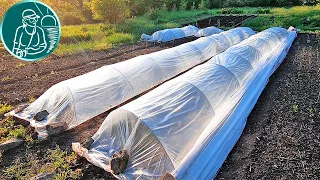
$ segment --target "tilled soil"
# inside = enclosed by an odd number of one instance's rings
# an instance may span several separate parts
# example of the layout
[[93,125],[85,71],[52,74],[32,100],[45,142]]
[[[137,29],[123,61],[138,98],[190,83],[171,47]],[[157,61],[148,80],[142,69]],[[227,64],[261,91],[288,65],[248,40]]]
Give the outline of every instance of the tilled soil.
[[320,179],[320,91],[320,69],[319,48],[320,38],[314,35],[300,34],[294,42],[287,57],[270,79],[268,84],[247,120],[247,125],[242,135],[225,162],[216,179]]

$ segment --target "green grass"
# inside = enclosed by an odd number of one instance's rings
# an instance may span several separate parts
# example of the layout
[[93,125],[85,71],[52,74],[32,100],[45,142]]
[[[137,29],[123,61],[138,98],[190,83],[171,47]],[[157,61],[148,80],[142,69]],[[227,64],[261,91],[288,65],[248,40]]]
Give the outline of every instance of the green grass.
[[3,120],[1,120],[0,125],[0,143],[2,143],[9,139],[8,135],[9,135],[11,127],[12,129],[14,125],[14,120],[12,118],[8,117]]
[[122,23],[117,25],[116,26],[117,31],[127,34],[131,34],[132,38],[133,37],[132,41],[136,41],[140,39],[142,33],[150,34],[158,30],[163,29],[177,27],[180,25],[178,23],[170,22],[165,22],[157,23],[158,19],[156,20],[150,20],[148,17],[144,16],[142,17],[136,17],[138,18],[129,19]]
[[13,80],[13,78],[9,76],[6,76],[2,78],[1,81],[3,82],[10,81],[12,78]]
[[112,25],[102,24],[84,24],[84,25],[64,26],[62,28],[62,33],[60,41],[61,44],[75,43],[79,41],[85,41],[92,40],[96,38],[107,36],[112,34],[115,33],[115,29]]
[[4,115],[6,113],[10,111],[13,107],[10,105],[4,104],[0,104],[0,117]]
[[298,106],[299,105],[295,104],[293,106],[293,112],[296,113],[298,112]]
[[15,122],[13,118],[9,116],[4,119],[0,121],[0,143],[2,143],[12,138],[19,138],[23,139],[26,137],[27,133],[25,129],[22,125],[15,125]]
[[21,62],[15,66],[17,69],[25,66],[27,64],[25,64]]
[[238,7],[236,8],[230,8],[214,9],[210,10],[210,13],[213,14],[217,14],[221,15],[226,14],[270,14],[271,10],[271,8],[265,7]]
[[9,132],[8,138],[21,138],[23,139],[26,135],[26,131],[24,127],[20,125],[18,125],[18,126]]
[[[270,27],[277,26],[288,28],[289,26],[293,26],[300,29],[304,32],[309,32],[311,31],[316,32],[320,31],[320,5],[316,6],[308,7],[305,6],[301,6],[289,8],[275,8],[271,9],[270,14],[261,15],[257,18],[247,21],[243,24],[243,26],[247,26],[252,28],[257,31],[261,31],[265,29]],[[309,18],[310,20],[310,24],[306,25],[302,25],[302,19],[304,19],[305,18]]]
[[192,11],[181,11],[167,12],[163,13],[163,15],[155,22],[161,21],[168,22],[172,22],[177,23],[180,25],[189,23],[197,21],[197,20],[209,17],[217,13],[215,11],[203,10],[194,10]]
[[58,147],[60,146],[56,146],[56,149],[52,150],[48,150],[48,159],[49,163],[48,163],[46,168],[42,167],[43,170],[46,171],[49,169],[52,169],[49,171],[54,172],[54,179],[58,180],[71,179],[76,179],[82,176],[81,170],[79,169],[73,170],[72,171],[71,166],[75,165],[77,161],[77,157],[75,153],[74,152],[70,153],[63,151]]
[[80,42],[69,44],[59,44],[57,48],[53,53],[59,56],[65,55],[67,54],[78,53],[83,51],[98,50],[108,49],[112,47],[109,43],[105,42],[97,41],[80,41]]

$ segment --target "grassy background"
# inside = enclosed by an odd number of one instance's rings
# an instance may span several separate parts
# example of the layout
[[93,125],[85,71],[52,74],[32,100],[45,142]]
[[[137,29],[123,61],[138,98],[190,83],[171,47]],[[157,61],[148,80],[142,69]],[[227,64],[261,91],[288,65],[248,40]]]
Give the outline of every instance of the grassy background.
[[[106,50],[107,49],[124,44],[130,44],[135,43],[139,40],[142,33],[149,34],[162,29],[178,27],[184,24],[190,23],[208,17],[217,15],[240,14],[238,15],[257,14],[257,18],[246,21],[243,25],[251,28],[257,31],[261,31],[270,27],[279,26],[287,28],[290,26],[296,27],[302,30],[302,32],[320,32],[320,5],[315,6],[299,6],[288,8],[263,8],[255,7],[225,8],[218,9],[204,10],[174,11],[169,11],[153,10],[143,16],[140,16],[125,20],[125,21],[119,24],[106,24],[102,23],[96,24],[89,24],[66,26],[62,26],[62,33],[60,42],[57,49],[53,53],[59,56],[86,51]],[[309,18],[311,23],[307,25],[302,25],[302,19]],[[229,27],[221,27],[227,29]]]
[[[258,17],[254,19],[248,21],[243,24],[243,26],[246,26],[251,27],[255,30],[260,31],[273,26],[279,26],[288,28],[289,26],[293,26],[302,30],[303,31],[312,31],[319,32],[320,30],[320,5],[312,7],[306,6],[300,6],[289,8],[276,8],[270,9],[270,13],[268,14],[261,15]],[[310,20],[310,24],[306,25],[302,25],[302,19],[304,19],[305,18],[309,18]]]
[[[288,8],[254,8],[250,7],[234,8],[228,8],[205,10],[181,11],[171,11],[171,12],[156,10],[152,11],[144,16],[136,17],[115,25],[107,24],[90,24],[70,26],[62,26],[62,35],[60,43],[54,53],[57,55],[62,55],[84,51],[93,50],[103,50],[126,43],[134,43],[138,41],[142,33],[151,34],[156,31],[167,28],[179,27],[182,24],[190,23],[202,18],[204,18],[216,15],[237,14],[258,14],[257,18],[249,20],[242,25],[247,26],[252,28],[257,31],[261,31],[270,27],[279,26],[287,28],[290,26],[294,26],[304,31],[320,31],[320,5],[316,6],[300,6]],[[303,18],[310,18],[310,24],[304,25],[301,23]]]
[[151,34],[156,31],[162,29],[177,27],[180,25],[178,23],[174,23],[166,22],[158,23],[152,20],[149,20],[147,16],[143,16],[127,20],[120,24],[115,25],[105,24],[76,25],[74,26],[62,26],[62,34],[60,42],[57,49],[53,52],[57,55],[62,55],[84,51],[93,50],[101,50],[106,49],[123,44],[134,43],[138,41],[142,33]]

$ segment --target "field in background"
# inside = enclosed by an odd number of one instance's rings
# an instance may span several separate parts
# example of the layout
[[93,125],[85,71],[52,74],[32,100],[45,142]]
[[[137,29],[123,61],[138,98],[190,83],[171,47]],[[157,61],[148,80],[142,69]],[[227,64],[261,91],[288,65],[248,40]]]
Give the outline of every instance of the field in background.
[[[290,26],[294,26],[306,32],[320,32],[320,5],[315,6],[300,6],[289,8],[227,8],[207,10],[179,11],[164,12],[159,10],[150,11],[147,15],[129,19],[117,25],[105,24],[91,24],[85,25],[63,26],[62,29],[62,35],[60,43],[58,47],[55,51],[55,55],[62,55],[84,51],[93,50],[103,50],[123,44],[134,43],[138,41],[142,33],[151,34],[156,31],[167,28],[179,27],[183,24],[191,23],[203,18],[210,17],[216,15],[241,14],[255,14],[259,17],[247,21],[242,25],[250,27],[257,31],[261,31],[270,27],[279,26],[287,28]],[[302,23],[303,19],[309,19],[308,24],[304,25]],[[226,29],[227,27],[221,27]]]
[[[277,26],[286,27],[293,26],[302,30],[302,32],[319,32],[320,30],[320,5],[319,5],[312,7],[304,6],[300,6],[289,8],[276,8],[270,9],[270,13],[261,15],[255,19],[248,21],[243,24],[245,26],[252,27],[254,30],[261,31],[265,29],[273,26]],[[301,23],[305,20],[305,24]]]

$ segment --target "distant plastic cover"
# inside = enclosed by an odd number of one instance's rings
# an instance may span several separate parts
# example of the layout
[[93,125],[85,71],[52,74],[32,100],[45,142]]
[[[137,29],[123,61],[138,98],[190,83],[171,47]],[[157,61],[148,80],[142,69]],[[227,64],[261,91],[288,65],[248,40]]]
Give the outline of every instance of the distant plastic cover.
[[203,29],[201,29],[194,35],[197,37],[205,37],[209,36],[223,32],[224,31],[220,29],[212,26],[213,27],[207,27]]
[[141,39],[142,41],[153,42],[159,42],[159,43],[171,41],[178,39],[184,38],[186,37],[193,36],[200,30],[196,27],[191,25],[190,25],[180,28],[165,29],[163,30],[157,31],[150,36],[150,35],[143,34],[141,35]]
[[[21,112],[17,113],[13,111],[9,114],[31,122],[31,126],[35,127],[40,139],[52,134],[48,129],[51,130],[50,126],[68,129],[72,128],[112,108],[149,89],[199,64],[224,51],[229,47],[238,43],[247,38],[255,32],[248,28],[237,28],[212,36],[200,38],[194,41],[172,48],[136,57],[126,61],[102,67],[98,69],[80,76],[61,82],[53,86],[49,89],[28,107]],[[44,121],[37,121],[33,118],[36,114],[46,110],[49,114]]]
[[270,28],[230,48],[226,51],[214,57],[206,63],[196,67],[184,74],[164,84],[135,100],[111,112],[93,137],[94,141],[89,150],[84,149],[77,143],[73,144],[73,149],[80,155],[84,156],[93,164],[110,172],[109,159],[116,151],[125,150],[129,153],[129,162],[127,168],[122,174],[115,176],[121,179],[157,179],[166,173],[170,173],[179,180],[186,179],[212,179],[216,174],[239,137],[246,123],[246,119],[268,81],[268,79],[285,57],[292,43],[296,36],[296,32],[292,32],[282,28]]

